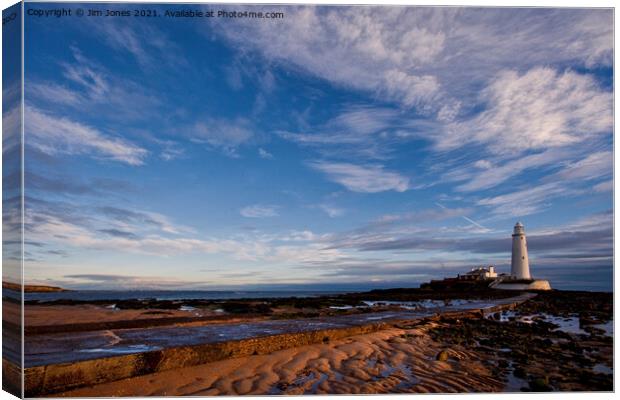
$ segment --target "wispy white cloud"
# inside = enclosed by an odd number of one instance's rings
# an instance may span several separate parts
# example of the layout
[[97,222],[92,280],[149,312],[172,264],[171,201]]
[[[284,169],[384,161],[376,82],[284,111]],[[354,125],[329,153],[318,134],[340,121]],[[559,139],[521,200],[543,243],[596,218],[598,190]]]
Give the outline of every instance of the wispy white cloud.
[[2,139],[3,149],[2,147],[3,154],[7,154],[10,151],[15,151],[16,147],[21,145],[21,122],[22,112],[20,104],[5,110],[3,108],[2,119]]
[[106,134],[95,128],[66,118],[51,115],[31,106],[27,106],[25,112],[28,117],[25,124],[25,130],[29,139],[27,145],[32,146],[49,155],[60,154],[90,156],[101,159],[113,160],[131,165],[143,165],[148,151],[124,139]]
[[242,42],[259,50],[268,58],[284,62],[291,62],[298,67],[342,86],[373,92],[410,106],[419,104],[433,97],[440,86],[432,75],[415,73],[413,67],[431,62],[442,51],[445,34],[432,28],[399,23],[402,19],[402,13],[377,13],[375,9],[367,7],[353,9],[341,8],[292,7],[287,10],[287,18],[275,24],[263,25],[240,23],[222,25],[221,30],[227,38],[235,42]]
[[[444,134],[428,136],[436,145],[437,151],[449,154],[462,153],[464,146],[477,151],[477,156],[455,162],[448,162],[448,166],[441,179],[445,182],[461,182],[454,190],[464,192],[472,192],[490,189],[532,170],[549,175],[540,181],[563,180],[568,189],[589,176],[594,177],[611,170],[608,151],[599,151],[611,133],[613,120],[611,91],[602,88],[592,76],[569,71],[562,72],[546,67],[538,67],[520,74],[514,71],[504,71],[495,76],[483,91],[479,100],[485,107],[482,112],[468,119],[454,121],[445,125]],[[568,166],[558,173],[553,172],[564,165]]]
[[161,147],[160,158],[165,161],[171,161],[177,159],[181,157],[185,154],[185,150],[176,142],[168,140],[156,140]]
[[127,231],[137,234],[163,233],[174,234],[193,232],[192,228],[172,223],[169,218],[159,213],[136,210],[132,210],[111,206],[97,207],[97,213],[92,218],[98,220],[112,228]]
[[568,181],[581,180],[588,180],[607,177],[611,175],[613,171],[613,151],[601,151],[590,154],[586,157],[578,161],[568,165],[553,177],[550,179],[560,179]]
[[279,136],[298,145],[314,149],[324,157],[335,158],[360,158],[372,160],[381,160],[390,158],[396,144],[412,139],[408,134],[414,131],[420,121],[408,118],[395,109],[357,105],[346,107],[342,112],[322,124],[311,128],[307,127],[303,132],[278,131]]
[[25,84],[28,86],[28,94],[35,97],[36,99],[51,102],[75,106],[82,103],[87,100],[78,92],[56,83],[46,82],[33,82],[29,81]]
[[485,170],[493,167],[493,164],[488,160],[481,159],[476,161],[475,161],[473,165],[476,168]]
[[15,82],[8,82],[4,84],[2,89],[3,103],[6,104],[10,104],[11,107],[19,105],[21,101],[21,96],[22,92],[21,87],[21,81]]
[[482,94],[482,101],[488,108],[470,120],[456,122],[446,125],[445,135],[439,135],[434,138],[439,149],[454,149],[469,143],[484,144],[489,151],[496,154],[517,154],[530,150],[540,150],[577,144],[610,132],[613,124],[612,93],[599,87],[598,83],[591,76],[568,71],[562,73],[550,68],[538,67],[521,74],[514,71],[503,71],[492,80]]
[[279,215],[277,211],[279,207],[274,205],[263,205],[257,204],[255,205],[247,206],[241,209],[240,212],[241,215],[247,218],[264,218],[275,217]]
[[[101,99],[109,94],[110,86],[105,77],[101,67],[97,65],[92,61],[85,57],[78,48],[73,47],[72,49],[75,62],[63,64],[63,74],[65,78],[78,84],[87,91],[89,97],[95,99]],[[68,90],[65,88],[53,85],[49,87],[59,90]]]
[[110,18],[99,21],[88,21],[82,26],[100,37],[111,49],[131,55],[142,68],[153,69],[160,67],[163,62],[168,68],[188,65],[187,61],[179,47],[163,32],[151,24],[136,21],[128,25]]
[[[62,279],[55,284],[70,288],[77,287],[84,289],[92,288],[99,289],[103,287],[113,288],[114,290],[123,289],[129,290],[134,289],[144,290],[149,289],[169,290],[183,288],[193,288],[204,287],[205,285],[214,284],[214,282],[202,280],[198,282],[164,276],[141,276],[122,274],[85,274],[74,274],[64,275]],[[50,284],[50,282],[33,280],[31,283]]]
[[63,76],[52,82],[44,80],[28,81],[25,86],[25,96],[29,102],[38,106],[62,110],[70,110],[74,112],[96,111],[97,116],[105,110],[106,119],[113,121],[125,123],[131,121],[160,119],[161,115],[158,111],[163,105],[159,94],[151,92],[147,85],[139,85],[122,75],[113,73],[99,63],[87,57],[76,47],[71,47],[73,60],[59,63],[58,67]]
[[321,161],[309,162],[311,167],[326,174],[329,179],[344,186],[349,190],[354,192],[369,193],[374,193],[386,191],[392,191],[403,192],[409,189],[410,183],[408,178],[396,172],[385,170],[382,165],[358,165],[346,163],[337,163]]
[[[573,232],[577,231],[590,232],[603,229],[613,231],[614,218],[613,220],[613,210],[606,210],[606,211],[589,214],[559,225],[553,226],[545,226],[529,231],[530,234],[539,235],[560,235],[563,233]],[[600,244],[609,246],[612,243],[600,243]]]
[[[455,169],[458,174],[452,174],[452,179],[467,180],[467,182],[456,187],[454,190],[468,192],[492,188],[528,170],[556,164],[560,161],[568,158],[569,153],[565,151],[559,151],[554,149],[521,157],[513,158],[503,161],[501,165],[496,165],[491,168],[491,163],[487,160],[482,164],[478,161],[474,162],[472,167],[468,168],[465,166]],[[444,176],[450,176],[450,172]]]
[[[30,201],[26,213],[26,229],[31,242],[38,243],[37,247],[30,246],[29,251],[36,255],[40,251],[58,248],[63,249],[63,253],[70,254],[75,250],[92,252],[109,251],[166,257],[172,257],[188,254],[210,254],[228,257],[232,260],[248,262],[266,262],[271,265],[283,263],[287,265],[311,262],[326,262],[344,257],[340,250],[325,248],[323,241],[325,237],[309,231],[291,231],[274,234],[268,234],[257,232],[221,237],[198,236],[194,230],[175,224],[167,217],[157,213],[138,210],[128,210],[115,207],[108,207],[90,213],[80,207],[63,206],[47,203],[43,207],[40,202]],[[253,217],[272,216],[272,210],[268,207],[248,207],[249,215]]]
[[504,217],[520,217],[539,212],[543,209],[551,206],[551,201],[561,196],[565,197],[572,196],[582,193],[582,191],[571,187],[562,182],[557,181],[538,185],[524,189],[517,189],[508,193],[492,197],[483,198],[477,201],[477,205],[491,208],[491,213]]
[[398,121],[401,113],[394,109],[378,107],[358,106],[354,106],[346,109],[327,123],[326,128],[335,131],[340,131],[351,136],[362,137],[365,135],[376,134],[376,133],[389,128],[393,128]]
[[595,185],[593,188],[594,191],[599,193],[612,192],[614,183],[613,180],[608,180]]
[[[482,83],[508,65],[524,70],[540,65],[573,63],[588,67],[612,65],[613,48],[613,15],[608,10],[455,9],[451,8],[400,7],[396,8],[292,7],[287,10],[287,18],[275,24],[255,24],[250,21],[238,20],[219,25],[219,32],[232,42],[255,50],[267,59],[297,68],[341,86],[371,93],[384,100],[395,101],[406,107],[414,106],[422,113],[440,113],[442,121],[449,121],[459,114],[462,97],[473,98]],[[464,111],[474,107],[468,104]]]
[[[394,109],[363,107],[350,108],[309,133],[280,132],[280,136],[304,146],[315,148],[323,157],[340,160],[359,159],[390,159],[392,149],[410,140],[424,138],[435,144],[434,152],[449,160],[442,175],[441,181],[462,182],[454,190],[466,192],[473,192],[492,188],[533,169],[540,171],[557,169],[559,165],[573,163],[608,137],[612,127],[611,92],[600,87],[592,76],[569,71],[561,72],[548,68],[535,68],[522,74],[512,71],[503,71],[490,82],[478,101],[485,107],[481,113],[467,119],[457,118],[445,123],[439,121],[424,123],[418,119],[408,117]],[[476,149],[476,156],[465,162],[459,160],[464,146]],[[435,170],[443,164],[434,159]]]
[[201,252],[211,253],[219,251],[234,251],[234,240],[201,240],[188,236],[194,233],[193,229],[173,223],[168,217],[158,213],[132,209],[126,209],[114,206],[106,206],[91,210],[82,206],[30,199],[26,212],[26,230],[33,241],[44,243],[49,246],[59,246],[64,249],[77,248],[93,250],[113,250],[134,253],[170,256],[187,252]]
[[259,148],[258,151],[259,156],[264,159],[274,159],[273,154],[262,148]]
[[317,206],[331,218],[334,218],[342,216],[345,214],[345,210],[341,208],[337,207],[327,204],[321,204]]
[[441,209],[428,209],[396,214],[385,214],[376,220],[374,225],[383,225],[408,224],[412,222],[421,223],[436,221],[440,221],[462,216],[471,212],[471,209],[461,208],[449,208],[439,203],[434,203]]
[[229,156],[238,157],[237,151],[238,147],[251,141],[254,137],[254,132],[251,124],[249,120],[242,118],[238,118],[233,120],[223,119],[209,119],[205,121],[196,122],[192,127],[186,130],[186,134],[192,142],[206,144],[211,147],[222,151]]
[[542,178],[542,182],[555,182],[562,181],[567,188],[577,185],[582,181],[601,178],[611,175],[612,169],[613,156],[611,151],[601,151],[590,154],[581,159],[577,159],[578,149],[551,149],[543,152],[532,154],[526,156],[500,160],[502,164],[487,168],[486,161],[482,169],[479,161],[474,162],[472,166],[462,166],[442,175],[448,181],[455,181],[466,180],[467,182],[457,186],[455,190],[465,192],[479,191],[495,187],[528,170],[536,169],[540,172],[546,169],[556,169],[563,164],[567,164],[560,171]]

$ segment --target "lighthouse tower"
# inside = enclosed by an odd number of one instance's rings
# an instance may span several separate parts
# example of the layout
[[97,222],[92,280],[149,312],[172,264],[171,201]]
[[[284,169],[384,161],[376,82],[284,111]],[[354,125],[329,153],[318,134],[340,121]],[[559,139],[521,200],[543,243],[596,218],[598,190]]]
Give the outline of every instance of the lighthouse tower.
[[526,239],[525,235],[524,226],[518,221],[514,227],[512,239],[511,275],[516,279],[531,279]]
[[516,222],[512,236],[512,249],[511,272],[510,276],[499,277],[488,286],[493,289],[514,290],[551,290],[551,286],[548,280],[532,279],[530,274],[529,263],[526,239],[524,227],[520,222]]

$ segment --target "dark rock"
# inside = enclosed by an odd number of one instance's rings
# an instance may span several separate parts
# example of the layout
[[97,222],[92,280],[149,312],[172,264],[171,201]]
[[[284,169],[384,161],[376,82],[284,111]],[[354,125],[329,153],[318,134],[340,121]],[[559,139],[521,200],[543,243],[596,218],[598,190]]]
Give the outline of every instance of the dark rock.
[[546,392],[553,391],[553,389],[549,384],[548,377],[543,377],[545,378],[536,378],[530,381],[529,384],[531,391],[536,392]]
[[523,379],[526,378],[526,373],[525,371],[522,367],[518,366],[514,369],[513,374],[515,377]]

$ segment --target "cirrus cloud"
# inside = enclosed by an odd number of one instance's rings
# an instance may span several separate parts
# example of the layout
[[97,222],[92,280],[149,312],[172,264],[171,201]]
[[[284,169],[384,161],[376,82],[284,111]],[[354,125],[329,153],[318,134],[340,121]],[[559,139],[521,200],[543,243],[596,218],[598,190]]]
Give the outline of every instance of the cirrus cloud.
[[354,192],[367,193],[374,193],[388,191],[404,192],[410,188],[410,183],[408,178],[396,172],[386,171],[382,165],[358,165],[347,163],[338,163],[319,161],[308,163],[313,168],[326,174],[329,180],[341,184],[349,190]]
[[247,218],[262,218],[275,217],[279,215],[277,211],[278,206],[272,205],[265,205],[255,204],[257,205],[247,206],[241,209],[240,212],[241,215]]
[[93,127],[77,122],[65,117],[53,116],[31,106],[26,106],[25,114],[28,116],[25,122],[25,130],[29,139],[26,144],[32,146],[45,154],[90,155],[98,158],[116,161],[136,166],[144,164],[144,160],[148,154],[147,150],[119,137],[113,137]]
[[596,80],[591,76],[570,71],[560,72],[551,68],[538,67],[521,74],[515,71],[503,71],[496,76],[482,93],[482,102],[487,105],[485,110],[471,119],[446,125],[446,134],[435,137],[438,149],[454,149],[469,143],[484,144],[490,152],[497,154],[517,154],[530,150],[540,150],[577,144],[600,135],[611,131],[613,123],[613,93],[600,87]]

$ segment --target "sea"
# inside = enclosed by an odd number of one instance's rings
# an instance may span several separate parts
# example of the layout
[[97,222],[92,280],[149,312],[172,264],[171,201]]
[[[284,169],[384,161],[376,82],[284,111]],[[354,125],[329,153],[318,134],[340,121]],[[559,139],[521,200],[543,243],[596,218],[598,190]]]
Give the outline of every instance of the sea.
[[[167,300],[220,300],[243,299],[272,298],[289,298],[293,297],[304,298],[355,292],[363,292],[374,289],[383,289],[391,287],[409,287],[416,288],[420,285],[416,283],[407,285],[392,285],[387,287],[348,285],[339,286],[334,285],[326,288],[301,288],[291,289],[279,288],[269,290],[265,289],[259,290],[149,290],[107,290],[81,289],[62,292],[30,292],[24,294],[24,301],[33,301],[46,302],[60,300],[95,301],[144,299]],[[559,281],[557,283],[552,281],[553,289],[613,292],[613,288],[610,284],[600,285],[576,282],[571,283]],[[12,298],[16,300],[21,300],[21,293],[3,287],[1,296]]]
[[[242,299],[269,298],[285,298],[296,297],[300,298],[315,297],[350,292],[350,290],[344,291],[302,291],[298,290],[292,291],[280,290],[266,291],[224,291],[202,290],[137,290],[133,291],[127,290],[73,290],[62,292],[38,292],[24,293],[24,301],[36,300],[40,302],[46,302],[60,300],[97,301],[113,300],[145,299],[168,300],[219,300]],[[3,296],[13,298],[17,300],[21,300],[21,293],[4,288],[3,291]]]

